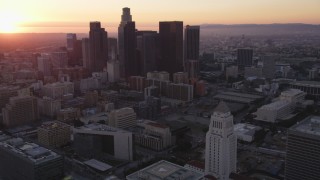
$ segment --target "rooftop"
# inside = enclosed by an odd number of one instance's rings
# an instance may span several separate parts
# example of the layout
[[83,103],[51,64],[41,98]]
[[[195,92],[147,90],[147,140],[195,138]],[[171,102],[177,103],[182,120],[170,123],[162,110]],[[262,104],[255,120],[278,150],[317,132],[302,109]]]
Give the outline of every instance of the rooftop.
[[66,127],[70,127],[69,125],[58,121],[53,121],[49,122],[46,122],[42,124],[39,128],[49,130],[58,129]]
[[162,160],[134,173],[127,176],[126,179],[129,180],[141,180],[145,179],[162,180],[162,179],[171,180],[179,179],[184,180],[197,180],[203,177],[201,174],[187,169],[181,166]]
[[129,132],[118,128],[113,127],[102,124],[94,123],[90,123],[92,124],[88,124],[80,127],[77,127],[73,128],[77,130],[88,131],[93,131],[110,132]]
[[280,101],[276,101],[272,103],[262,106],[261,109],[273,109],[271,110],[275,109],[279,109],[283,107],[287,106],[291,103],[290,102],[283,100],[278,100]]
[[291,131],[296,131],[308,134],[315,135],[320,137],[320,116],[309,116],[302,121],[298,123],[290,128]]
[[27,142],[20,138],[16,138],[10,137],[12,138],[0,142],[0,148],[1,148],[16,154],[22,158],[24,158],[31,161],[35,164],[39,164],[53,159],[60,158],[60,155],[59,155],[54,152],[50,150],[33,143]]
[[236,134],[238,134],[251,135],[251,136],[255,134],[255,132],[261,129],[261,127],[249,124],[239,123],[234,125],[234,130]]
[[83,163],[91,167],[100,171],[104,171],[103,172],[108,170],[112,168],[113,167],[107,164],[102,162],[95,159],[91,159],[91,160],[86,161]]
[[220,101],[216,108],[215,107],[214,112],[226,113],[230,112],[230,110],[226,103],[224,101]]
[[290,83],[293,85],[297,85],[308,86],[315,86],[320,87],[320,82],[316,81],[295,81]]

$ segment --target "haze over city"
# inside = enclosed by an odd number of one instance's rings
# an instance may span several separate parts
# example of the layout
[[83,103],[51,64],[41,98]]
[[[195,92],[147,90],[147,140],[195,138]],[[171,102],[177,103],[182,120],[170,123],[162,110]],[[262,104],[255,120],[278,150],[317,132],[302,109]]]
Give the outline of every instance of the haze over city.
[[298,0],[220,0],[201,0],[199,1],[171,0],[93,0],[89,1],[85,0],[44,0],[40,1],[36,0],[17,0],[13,1],[7,0],[1,0],[0,3],[0,33],[29,32],[49,33],[58,32],[69,32],[83,33],[88,31],[87,22],[96,20],[101,22],[111,33],[116,31],[120,15],[119,9],[126,6],[131,7],[134,16],[133,17],[140,29],[156,29],[158,21],[169,20],[181,20],[188,24],[261,24],[284,23],[293,23],[320,24],[320,13],[319,9],[320,5],[320,1],[316,0],[308,0],[304,1]]
[[320,180],[320,6],[320,0],[201,0],[197,1],[179,0],[25,0],[0,0],[0,180],[198,180]]

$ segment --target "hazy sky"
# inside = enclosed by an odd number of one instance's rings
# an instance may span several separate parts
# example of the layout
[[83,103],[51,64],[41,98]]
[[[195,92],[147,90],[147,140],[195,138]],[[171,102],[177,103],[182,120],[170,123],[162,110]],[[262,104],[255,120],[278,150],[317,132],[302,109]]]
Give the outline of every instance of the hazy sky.
[[149,28],[156,28],[159,21],[168,20],[182,20],[186,24],[203,24],[207,23],[224,24],[236,24],[255,23],[259,24],[274,23],[303,23],[320,24],[320,0],[0,0],[0,31],[15,32],[64,32],[68,31],[83,32],[88,32],[88,21],[101,21],[107,30],[115,30],[119,23],[122,10],[123,7],[130,7],[133,18],[136,22],[138,28],[146,29]]

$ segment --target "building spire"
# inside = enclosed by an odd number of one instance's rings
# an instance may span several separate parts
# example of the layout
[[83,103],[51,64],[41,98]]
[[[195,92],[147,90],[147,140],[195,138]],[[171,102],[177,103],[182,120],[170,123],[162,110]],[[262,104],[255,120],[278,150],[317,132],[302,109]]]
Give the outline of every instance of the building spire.
[[230,111],[230,110],[226,103],[225,103],[222,99],[214,110],[214,112],[225,113],[231,112]]

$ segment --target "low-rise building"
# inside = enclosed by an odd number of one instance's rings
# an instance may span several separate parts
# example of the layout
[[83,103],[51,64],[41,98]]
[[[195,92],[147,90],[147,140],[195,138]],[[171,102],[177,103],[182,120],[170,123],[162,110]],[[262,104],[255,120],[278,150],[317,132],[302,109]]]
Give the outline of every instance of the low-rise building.
[[57,120],[61,121],[62,122],[69,123],[79,119],[81,115],[80,109],[78,108],[64,108],[66,109],[61,109],[57,114]]
[[239,123],[234,125],[234,131],[236,135],[238,140],[240,140],[248,142],[252,142],[254,140],[255,134],[258,131],[262,129],[263,128],[254,125],[241,123]]

